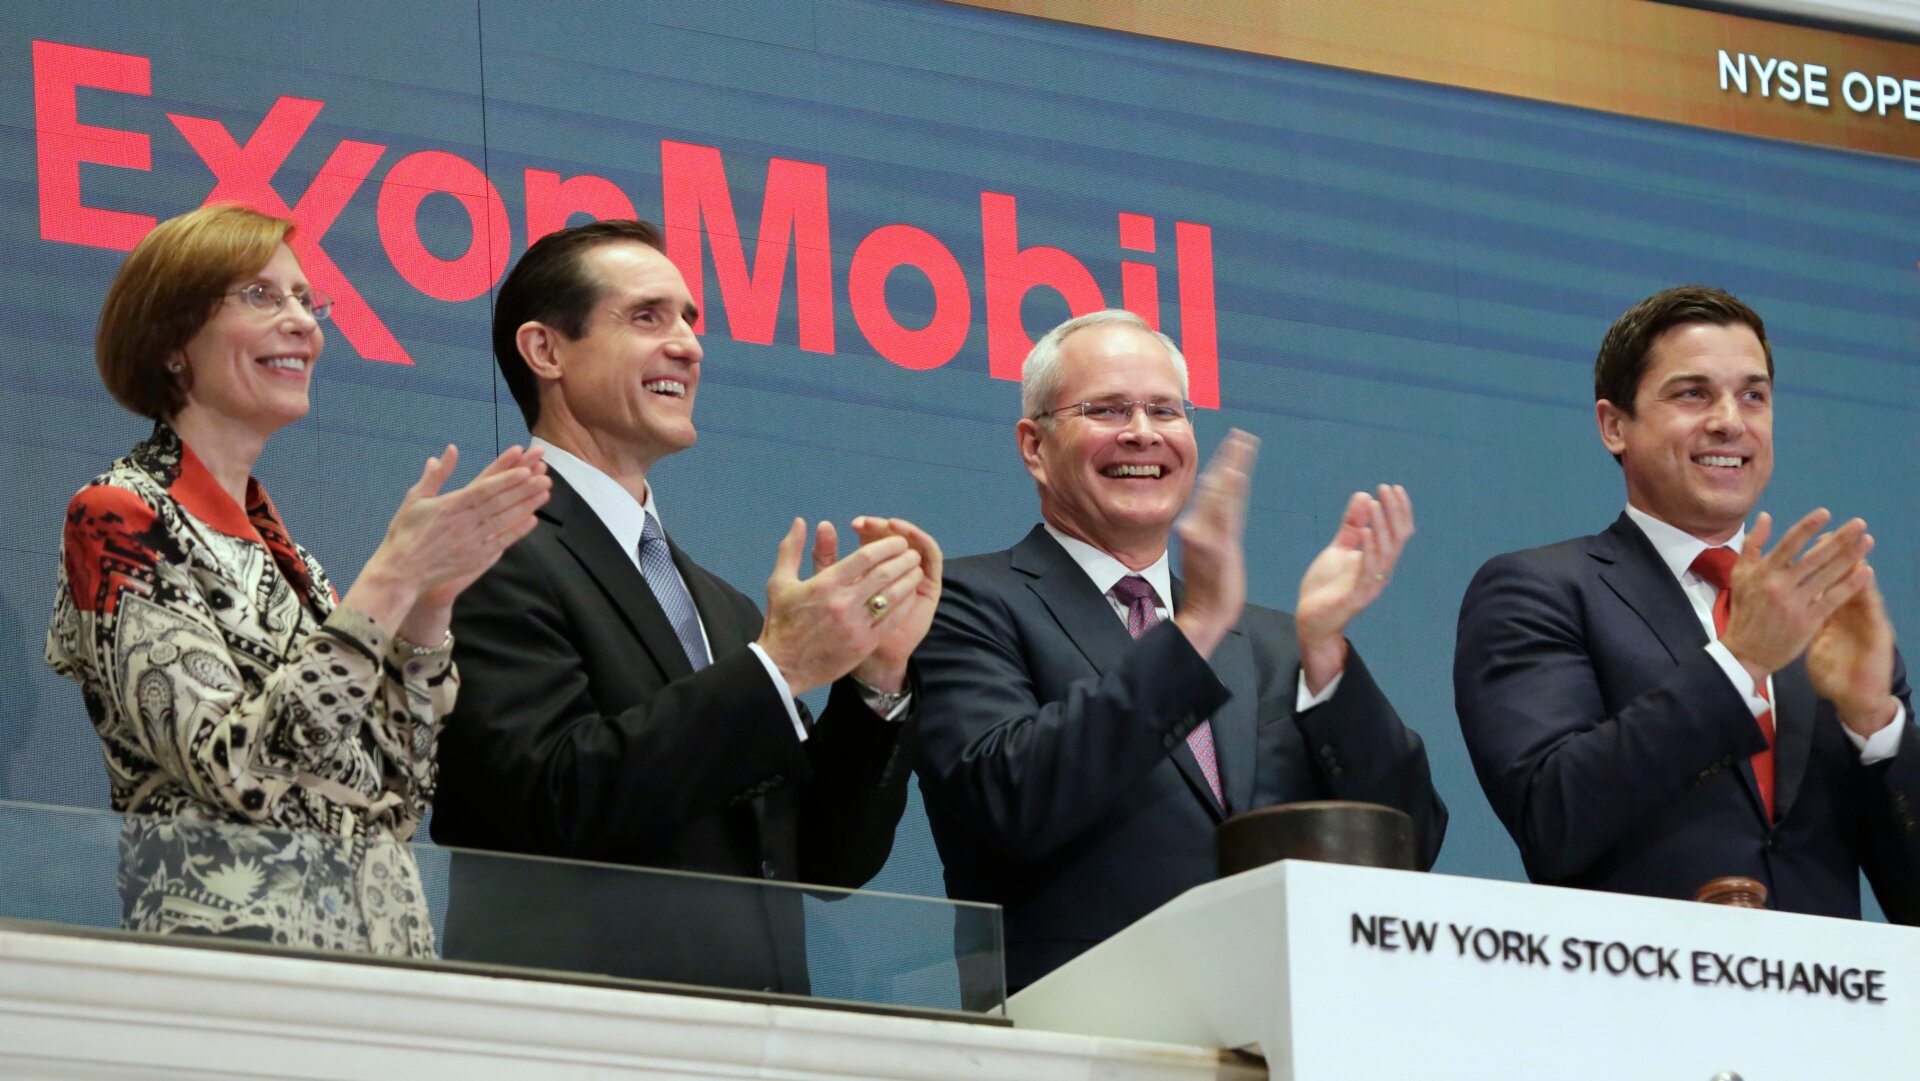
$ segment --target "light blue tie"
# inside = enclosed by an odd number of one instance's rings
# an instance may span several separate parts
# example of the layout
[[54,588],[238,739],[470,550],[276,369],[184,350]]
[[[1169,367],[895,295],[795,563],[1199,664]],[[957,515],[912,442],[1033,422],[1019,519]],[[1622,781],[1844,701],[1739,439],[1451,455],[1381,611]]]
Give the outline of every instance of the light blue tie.
[[696,610],[686,586],[673,565],[670,549],[660,525],[652,513],[647,513],[639,548],[641,570],[657,601],[671,623],[693,669],[698,672],[710,663]]

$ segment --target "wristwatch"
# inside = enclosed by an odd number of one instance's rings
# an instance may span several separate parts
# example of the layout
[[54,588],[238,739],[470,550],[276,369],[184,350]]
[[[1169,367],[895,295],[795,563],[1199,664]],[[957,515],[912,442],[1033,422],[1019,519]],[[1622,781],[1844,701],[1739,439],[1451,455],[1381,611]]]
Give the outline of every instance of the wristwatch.
[[901,690],[893,692],[883,691],[850,674],[849,677],[859,690],[863,702],[879,716],[884,719],[890,719],[901,704],[910,697],[911,691],[904,686]]

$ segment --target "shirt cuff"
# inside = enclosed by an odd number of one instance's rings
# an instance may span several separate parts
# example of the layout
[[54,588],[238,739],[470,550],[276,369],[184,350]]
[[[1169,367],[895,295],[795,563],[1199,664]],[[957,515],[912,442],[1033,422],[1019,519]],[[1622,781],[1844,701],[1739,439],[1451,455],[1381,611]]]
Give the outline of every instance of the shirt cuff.
[[747,647],[759,658],[773,683],[776,691],[786,708],[798,739],[803,742],[808,738],[808,731],[801,717],[789,684],[764,649],[756,642],[750,642]]
[[1326,702],[1335,694],[1344,677],[1344,669],[1333,677],[1317,695],[1309,693],[1303,670],[1298,677],[1296,699],[1296,713],[1302,713]]
[[372,618],[356,609],[342,605],[334,608],[322,625],[332,636],[353,646],[377,665],[387,659],[393,640]]
[[388,650],[388,661],[409,678],[422,678],[435,681],[452,666],[453,635],[448,631],[440,644],[431,648],[421,647],[396,634],[393,638]]
[[1899,703],[1893,721],[1877,731],[1870,737],[1862,737],[1842,723],[1841,730],[1859,753],[1861,765],[1870,765],[1893,758],[1898,750],[1903,729],[1908,719],[1904,703]]
[[1759,693],[1750,674],[1722,643],[1715,641],[1708,644],[1705,649],[1721,668],[1756,718],[1770,711],[1772,707],[1768,700]]

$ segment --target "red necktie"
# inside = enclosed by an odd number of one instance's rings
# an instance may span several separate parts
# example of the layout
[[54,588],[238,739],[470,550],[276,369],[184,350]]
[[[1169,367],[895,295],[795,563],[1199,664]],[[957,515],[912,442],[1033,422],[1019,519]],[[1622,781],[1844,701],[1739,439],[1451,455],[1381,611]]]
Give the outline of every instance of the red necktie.
[[[1730,582],[1732,568],[1739,555],[1728,547],[1714,547],[1703,550],[1689,568],[1717,590],[1712,612],[1716,638],[1725,632],[1730,612]],[[1770,710],[1757,716],[1757,722],[1769,748],[1750,759],[1769,822],[1774,818],[1774,721]],[[1768,699],[1767,684],[1763,681],[1755,688],[1760,697]]]
[[[1139,639],[1161,619],[1154,605],[1154,593],[1151,585],[1142,576],[1130,575],[1119,580],[1112,588],[1113,595],[1127,606],[1127,628],[1132,637]],[[1204,719],[1187,735],[1187,743],[1197,760],[1217,801],[1224,807],[1224,799],[1210,722]]]

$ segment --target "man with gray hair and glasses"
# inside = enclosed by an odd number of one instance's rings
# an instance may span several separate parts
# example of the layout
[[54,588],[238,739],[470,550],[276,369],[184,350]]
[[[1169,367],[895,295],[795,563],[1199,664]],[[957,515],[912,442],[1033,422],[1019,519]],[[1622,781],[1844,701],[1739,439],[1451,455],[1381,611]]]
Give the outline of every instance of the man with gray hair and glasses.
[[[1025,361],[1016,443],[1037,485],[1043,522],[1011,549],[948,562],[943,600],[915,659],[922,677],[920,778],[951,897],[1004,905],[1008,989],[1024,987],[1184,891],[1215,877],[1213,830],[1226,816],[1265,805],[1321,798],[1364,800],[1398,807],[1413,816],[1420,865],[1429,867],[1441,844],[1448,813],[1433,789],[1421,739],[1403,724],[1344,637],[1346,625],[1380,595],[1414,526],[1409,497],[1398,485],[1352,495],[1332,543],[1309,565],[1294,614],[1247,604],[1242,531],[1257,440],[1231,431],[1201,477],[1184,361],[1174,342],[1128,311],[1106,310],[1070,319],[1043,337]],[[1183,580],[1169,572],[1169,537],[1181,539]]]

